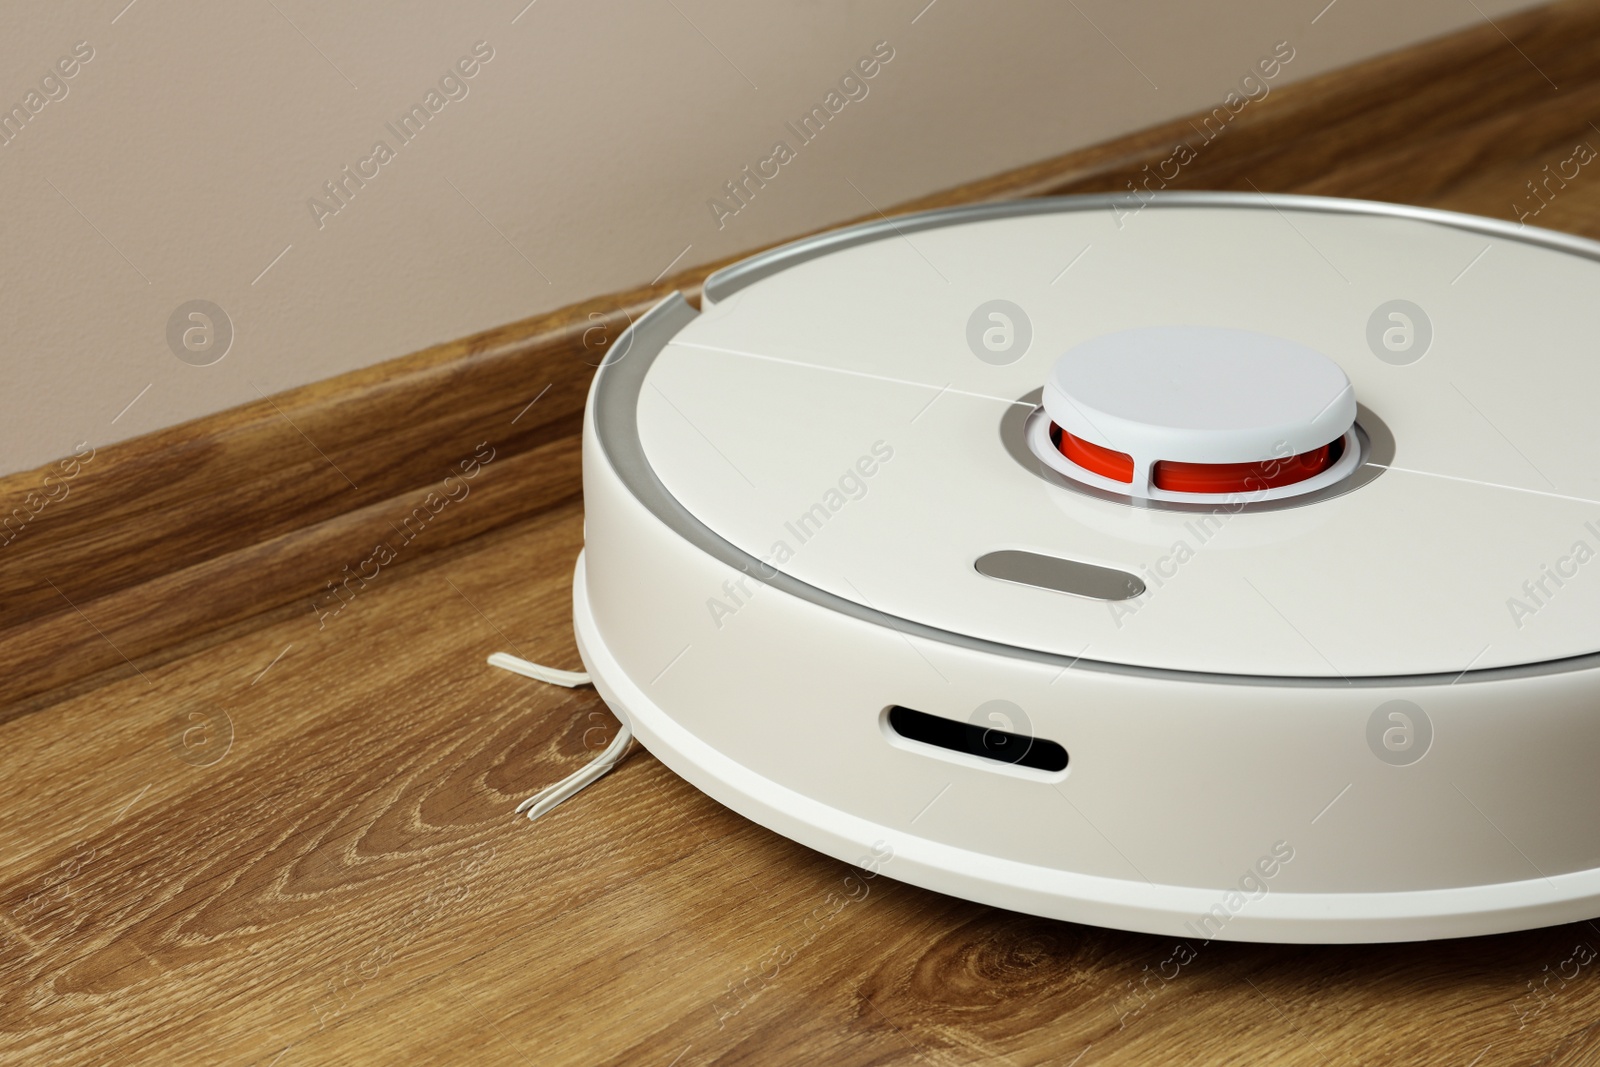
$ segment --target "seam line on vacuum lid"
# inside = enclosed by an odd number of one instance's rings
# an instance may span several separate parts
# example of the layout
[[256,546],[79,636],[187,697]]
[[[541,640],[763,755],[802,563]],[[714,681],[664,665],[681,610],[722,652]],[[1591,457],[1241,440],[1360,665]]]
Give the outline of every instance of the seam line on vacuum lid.
[[930,381],[900,378],[842,367],[765,354],[699,342],[674,341],[679,347],[774,363],[804,369],[833,373],[899,385],[993,402],[1004,405],[1019,405],[1031,408],[1035,406],[1021,400],[991,393],[982,393],[956,388],[949,384],[940,386]]
[[1017,646],[945,630],[870,608],[802,581],[746,553],[701,522],[665,487],[645,456],[637,422],[638,401],[644,380],[655,359],[677,333],[700,315],[678,292],[671,293],[632,325],[615,344],[629,343],[623,359],[601,365],[594,384],[592,411],[597,438],[605,458],[631,495],[672,531],[712,558],[772,587],[809,602],[874,625],[890,627],[906,635],[961,648],[1068,669],[1195,683],[1293,688],[1343,686],[1355,688],[1403,687],[1472,683],[1600,668],[1600,652],[1529,664],[1421,674],[1346,677],[1254,675],[1152,667],[1077,657]]

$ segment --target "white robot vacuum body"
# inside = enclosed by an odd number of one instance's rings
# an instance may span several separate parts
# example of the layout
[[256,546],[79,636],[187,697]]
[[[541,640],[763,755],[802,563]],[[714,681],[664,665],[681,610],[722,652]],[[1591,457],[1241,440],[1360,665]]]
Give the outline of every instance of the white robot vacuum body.
[[848,229],[773,250],[711,276],[700,312],[674,294],[621,337],[594,378],[584,425],[585,549],[577,567],[573,606],[582,656],[601,694],[657,758],[723,804],[811,848],[926,888],[1036,915],[1187,938],[1306,942],[1414,940],[1513,930],[1600,915],[1600,513],[1595,420],[1600,364],[1584,315],[1600,286],[1600,244],[1468,216],[1363,202],[1208,193],[1166,196],[1120,219],[1104,197],[1059,198],[931,213]]

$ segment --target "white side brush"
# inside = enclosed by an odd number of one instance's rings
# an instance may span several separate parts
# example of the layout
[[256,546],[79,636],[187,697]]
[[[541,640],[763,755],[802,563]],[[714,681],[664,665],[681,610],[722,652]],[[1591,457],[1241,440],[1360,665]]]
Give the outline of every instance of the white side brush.
[[[582,768],[560,781],[537,792],[520,803],[515,810],[519,813],[525,813],[530,821],[550,811],[594,782],[615,766],[625,756],[633,736],[627,723],[620,720],[619,732],[606,749]],[[589,675],[582,672],[567,671],[536,664],[499,651],[487,657],[488,664],[533,679],[570,688],[576,688],[590,683]]]

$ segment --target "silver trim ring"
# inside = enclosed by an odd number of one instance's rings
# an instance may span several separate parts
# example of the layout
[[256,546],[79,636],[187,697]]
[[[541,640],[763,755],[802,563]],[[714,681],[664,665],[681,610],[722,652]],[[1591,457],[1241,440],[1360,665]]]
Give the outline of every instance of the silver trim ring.
[[[1377,688],[1472,683],[1582,671],[1600,667],[1600,651],[1536,663],[1453,672],[1359,677],[1252,675],[1150,667],[1074,657],[996,642],[922,624],[861,605],[796,579],[746,553],[700,522],[665,487],[647,460],[638,431],[637,406],[644,380],[657,355],[699,313],[676,291],[657,304],[617,339],[627,358],[602,361],[592,392],[592,415],[601,450],[626,489],[658,519],[695,548],[769,586],[824,608],[911,636],[984,653],[1070,669],[1181,682],[1297,688]],[[713,302],[792,265],[831,252],[911,230],[995,218],[1107,208],[1117,197],[1095,195],[1051,198],[957,208],[877,221],[796,242],[758,255],[711,275],[705,287]],[[1241,193],[1167,193],[1145,204],[1146,208],[1212,205],[1277,208],[1280,204],[1299,209],[1412,218],[1547,247],[1600,261],[1600,242],[1453,213],[1391,204],[1299,196],[1277,198],[1277,203]]]
[[[1086,194],[983,204],[916,213],[878,220],[808,237],[762,252],[710,274],[702,289],[714,304],[757,281],[807,260],[879,239],[966,222],[1128,206],[1128,194]],[[1455,229],[1546,247],[1600,261],[1600,242],[1570,234],[1448,211],[1374,201],[1288,194],[1276,195],[1205,191],[1156,193],[1152,200],[1141,201],[1142,209],[1211,206],[1393,217],[1438,224]]]

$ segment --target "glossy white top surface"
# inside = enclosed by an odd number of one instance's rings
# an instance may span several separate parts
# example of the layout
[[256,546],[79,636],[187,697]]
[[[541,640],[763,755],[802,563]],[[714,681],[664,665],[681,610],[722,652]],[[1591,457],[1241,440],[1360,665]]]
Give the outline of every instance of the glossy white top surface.
[[[890,237],[814,259],[754,283],[701,314],[657,358],[639,398],[640,433],[648,459],[668,489],[717,534],[807,583],[893,615],[1014,645],[1131,664],[1224,673],[1335,676],[1431,673],[1546,661],[1600,650],[1600,470],[1593,410],[1600,393],[1600,351],[1584,315],[1600,286],[1600,264],[1572,254],[1413,220],[1263,208],[1150,208],[1117,224],[1109,211],[1075,212],[972,223]],[[1050,485],[1002,444],[1000,422],[1072,347],[1116,331],[1153,327],[1244,329],[1304,346],[1331,359],[1351,382],[1386,468],[1372,482],[1344,495],[1278,511],[1201,514],[1135,508]],[[1146,594],[1118,605],[987,579],[972,568],[979,554],[1014,547],[1128,570],[1146,581]],[[1010,363],[981,358],[968,342],[970,318],[993,299],[1023,309],[1032,339]],[[1431,333],[1425,356],[1410,363],[1402,345]],[[1397,319],[1377,313],[1398,299],[1415,306]]]

